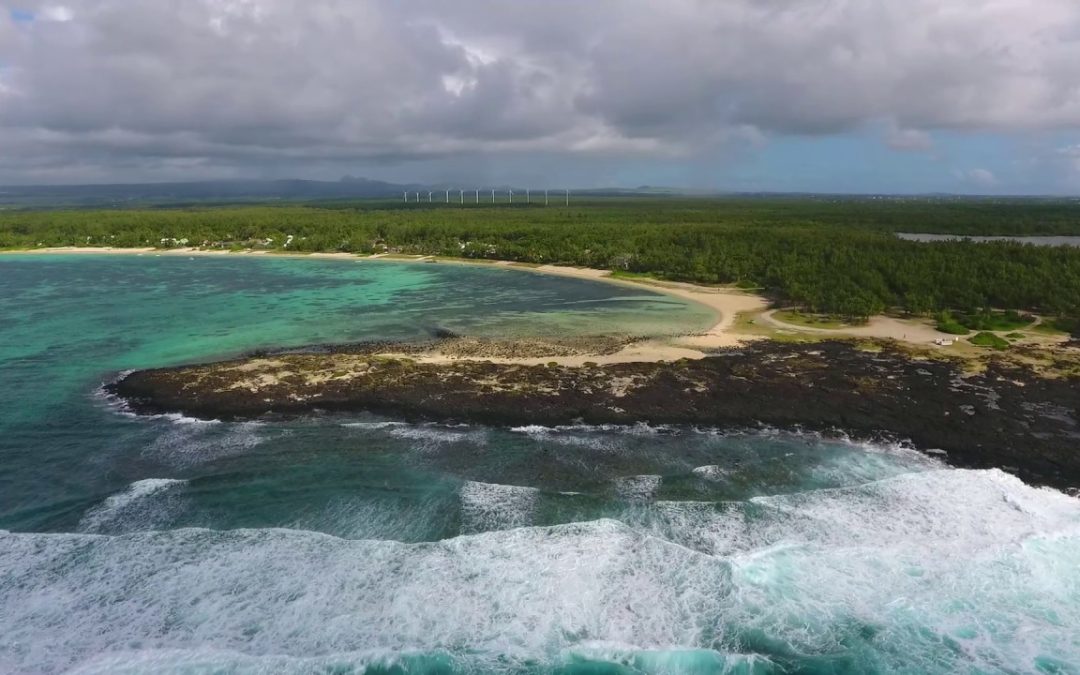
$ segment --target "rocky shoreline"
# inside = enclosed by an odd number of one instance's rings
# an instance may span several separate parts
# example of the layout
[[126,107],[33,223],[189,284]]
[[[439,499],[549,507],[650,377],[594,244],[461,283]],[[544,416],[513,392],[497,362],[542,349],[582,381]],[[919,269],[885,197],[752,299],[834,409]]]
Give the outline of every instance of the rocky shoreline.
[[375,341],[346,344],[332,344],[309,346],[297,349],[265,350],[258,352],[252,356],[267,356],[307,354],[348,355],[421,357],[436,354],[447,359],[521,359],[602,356],[614,354],[628,346],[639,343],[647,338],[628,336],[586,336],[563,338],[544,338],[540,337],[505,339],[500,340],[459,336],[443,329],[435,329],[433,339],[413,342]]
[[[1070,371],[1049,376],[1017,361],[989,358],[974,370],[971,362],[914,356],[896,344],[838,341],[794,345],[764,341],[738,349],[720,350],[708,358],[664,363],[624,363],[575,367],[494,363],[470,358],[424,364],[401,354],[429,353],[433,345],[355,345],[304,353],[264,354],[236,361],[134,372],[106,387],[139,414],[180,413],[198,418],[249,419],[271,414],[294,415],[320,411],[366,411],[414,420],[471,422],[498,425],[589,423],[594,424],[672,424],[738,428],[757,425],[848,434],[858,438],[903,438],[923,450],[942,453],[952,465],[974,468],[1001,467],[1032,483],[1070,490],[1080,486],[1080,376]],[[546,340],[519,347],[470,341],[451,346],[440,340],[442,350],[460,348],[461,354],[538,354],[585,348]],[[618,348],[617,339],[605,348]]]

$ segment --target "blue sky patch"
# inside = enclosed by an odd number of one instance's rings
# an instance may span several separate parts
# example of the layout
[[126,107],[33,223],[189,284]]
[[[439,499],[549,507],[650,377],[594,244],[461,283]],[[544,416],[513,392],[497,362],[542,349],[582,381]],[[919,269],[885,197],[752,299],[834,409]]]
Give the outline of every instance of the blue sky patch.
[[35,20],[36,16],[34,12],[27,10],[11,8],[9,14],[12,20],[17,23],[31,23]]

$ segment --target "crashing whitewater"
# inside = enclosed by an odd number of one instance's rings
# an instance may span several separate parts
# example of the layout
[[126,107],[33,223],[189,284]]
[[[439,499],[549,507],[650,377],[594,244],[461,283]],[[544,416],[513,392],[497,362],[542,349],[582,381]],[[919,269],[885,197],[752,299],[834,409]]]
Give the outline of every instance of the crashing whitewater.
[[531,524],[541,494],[535,488],[464,481],[460,488],[463,535],[428,543],[345,539],[309,531],[270,528],[219,531],[205,529],[141,530],[162,523],[187,488],[181,481],[142,481],[87,514],[85,531],[133,530],[125,534],[1,534],[0,550],[0,672],[148,672],[594,672],[600,665],[614,672],[1068,672],[1080,659],[1080,501],[1051,490],[1033,488],[1002,472],[935,468],[856,485],[726,502],[681,502],[650,499],[658,478],[633,477],[614,488],[626,491],[619,517],[541,527]]

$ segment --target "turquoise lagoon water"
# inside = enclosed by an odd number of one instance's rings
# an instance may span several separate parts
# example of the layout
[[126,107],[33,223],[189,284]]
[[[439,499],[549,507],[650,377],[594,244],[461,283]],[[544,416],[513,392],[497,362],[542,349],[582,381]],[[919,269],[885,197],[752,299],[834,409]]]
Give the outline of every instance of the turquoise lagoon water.
[[772,432],[648,427],[492,427],[413,424],[363,415],[321,415],[243,423],[133,417],[100,395],[99,385],[124,370],[231,356],[255,348],[356,340],[423,338],[439,327],[471,335],[625,333],[693,330],[711,322],[709,312],[679,300],[609,285],[482,267],[289,259],[0,255],[0,673],[81,673],[645,673],[1080,672],[1080,501],[1057,492],[1029,487],[1002,472],[955,470],[910,449]]

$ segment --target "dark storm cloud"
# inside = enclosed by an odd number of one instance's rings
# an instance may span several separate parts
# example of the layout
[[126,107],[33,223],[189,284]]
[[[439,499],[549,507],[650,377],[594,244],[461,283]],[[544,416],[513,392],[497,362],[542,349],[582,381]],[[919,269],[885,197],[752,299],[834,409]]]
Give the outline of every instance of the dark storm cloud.
[[984,130],[1071,129],[1080,126],[1080,5],[1073,0],[790,0],[541,2],[344,0],[79,0],[54,4],[25,0],[0,12],[0,181],[98,180],[145,171],[148,179],[243,174],[272,163],[332,170],[358,162],[537,153],[566,159],[691,156],[770,136],[831,134],[883,123],[890,148],[922,150],[931,144],[925,132],[939,129]]

